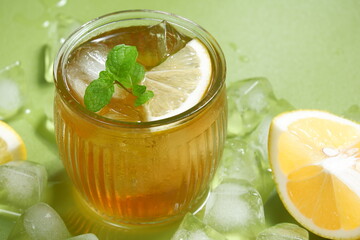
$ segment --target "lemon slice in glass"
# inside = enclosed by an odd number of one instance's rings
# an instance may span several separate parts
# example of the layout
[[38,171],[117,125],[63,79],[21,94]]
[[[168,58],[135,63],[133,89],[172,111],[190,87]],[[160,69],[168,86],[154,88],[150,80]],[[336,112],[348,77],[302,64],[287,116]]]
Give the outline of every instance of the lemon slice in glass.
[[147,116],[148,121],[163,119],[179,114],[189,109],[197,104],[205,94],[210,85],[212,68],[210,56],[205,46],[197,39],[193,39],[182,49],[173,55],[169,57],[161,64],[147,72],[143,81],[143,83],[148,89],[153,91],[155,96],[148,102],[144,106]]
[[14,129],[4,122],[0,121],[0,164],[3,164],[10,161],[15,160],[25,160],[27,156],[26,151],[25,145],[23,141],[16,131]]

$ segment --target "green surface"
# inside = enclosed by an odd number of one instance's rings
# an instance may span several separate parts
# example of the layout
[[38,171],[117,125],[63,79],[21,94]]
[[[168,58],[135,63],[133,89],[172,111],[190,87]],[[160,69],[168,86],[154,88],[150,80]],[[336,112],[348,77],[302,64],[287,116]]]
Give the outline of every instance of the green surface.
[[[74,0],[70,0],[62,7],[56,7],[57,0],[0,0],[0,27],[1,31],[0,44],[0,68],[20,60],[25,73],[24,84],[26,103],[20,115],[7,121],[22,135],[28,150],[28,159],[42,163],[46,166],[53,180],[62,168],[52,136],[40,135],[37,130],[42,126],[47,112],[51,111],[53,92],[53,85],[46,82],[43,77],[43,65],[44,45],[47,41],[48,31],[43,25],[45,21],[53,19],[56,14],[61,13],[85,22],[103,14],[120,10],[145,8],[172,12],[193,20],[203,26],[218,40],[226,56],[228,67],[228,82],[250,77],[264,76],[270,80],[278,97],[286,99],[297,108],[313,108],[327,110],[338,114],[343,112],[351,105],[360,103],[358,92],[360,88],[360,31],[360,2],[347,0],[307,0],[299,1],[277,0],[186,0],[180,1],[160,0],[156,1],[140,0]],[[0,219],[0,239],[4,239],[4,232],[11,224]],[[24,111],[30,109],[30,114]]]

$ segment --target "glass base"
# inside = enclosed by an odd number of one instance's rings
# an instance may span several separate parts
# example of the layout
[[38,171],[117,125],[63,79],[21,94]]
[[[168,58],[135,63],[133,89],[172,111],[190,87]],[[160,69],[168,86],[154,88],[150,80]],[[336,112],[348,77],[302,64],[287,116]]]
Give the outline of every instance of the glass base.
[[[119,240],[142,240],[146,239],[149,240],[153,239],[160,240],[169,240],[177,229],[182,220],[182,216],[158,223],[151,223],[134,225],[112,221],[103,217],[96,212],[86,203],[80,197],[68,179],[52,186],[52,191],[54,195],[51,205],[56,209],[63,219],[72,235],[78,235],[86,233],[94,233],[100,240],[110,240],[114,239]],[[206,192],[197,205],[189,212],[198,213],[203,208],[210,193]]]

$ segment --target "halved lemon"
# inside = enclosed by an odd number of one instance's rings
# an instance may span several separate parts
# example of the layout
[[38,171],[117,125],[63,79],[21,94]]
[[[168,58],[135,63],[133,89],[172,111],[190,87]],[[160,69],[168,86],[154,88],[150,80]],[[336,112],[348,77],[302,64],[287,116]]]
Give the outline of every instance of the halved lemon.
[[10,161],[15,160],[25,160],[27,156],[26,151],[25,145],[22,139],[14,129],[4,122],[0,120],[0,164],[3,164]]
[[148,102],[144,106],[147,116],[147,121],[152,121],[167,118],[183,112],[189,109],[198,103],[207,91],[210,85],[212,68],[210,56],[205,46],[197,39],[194,39],[187,43],[185,47],[173,55],[169,57],[161,64],[147,72],[143,81],[143,83],[148,89],[153,91],[155,96]]
[[332,239],[360,239],[360,125],[351,121],[326,112],[311,110],[299,110],[282,114],[274,118],[270,127],[269,140],[269,156],[279,196],[291,215],[306,228],[318,235]]

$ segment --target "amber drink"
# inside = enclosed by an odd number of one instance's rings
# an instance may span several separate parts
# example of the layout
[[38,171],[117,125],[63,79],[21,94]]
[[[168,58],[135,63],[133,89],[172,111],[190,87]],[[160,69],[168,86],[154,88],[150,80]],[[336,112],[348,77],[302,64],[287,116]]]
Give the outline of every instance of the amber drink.
[[[136,10],[113,13],[96,19],[84,25],[68,38],[60,50],[54,65],[54,71],[56,88],[55,103],[55,121],[57,142],[61,158],[68,174],[84,203],[105,219],[116,223],[133,225],[161,223],[177,219],[189,211],[195,211],[205,199],[209,190],[209,185],[221,157],[226,130],[227,115],[226,108],[225,77],[225,60],[220,48],[212,36],[199,26],[189,20],[167,13],[145,10]],[[85,109],[83,101],[85,89],[91,81],[97,78],[100,71],[104,70],[107,53],[116,45],[123,44],[136,46],[139,53],[137,61],[145,67],[146,71],[150,71],[166,61],[171,56],[180,51],[193,39],[200,41],[207,49],[211,63],[210,83],[205,93],[197,103],[182,112],[163,118],[148,119],[146,105],[134,107],[134,97],[124,89],[118,88],[109,104],[97,113]],[[185,82],[179,82],[179,92],[182,86]],[[162,92],[155,92],[155,99]]]

